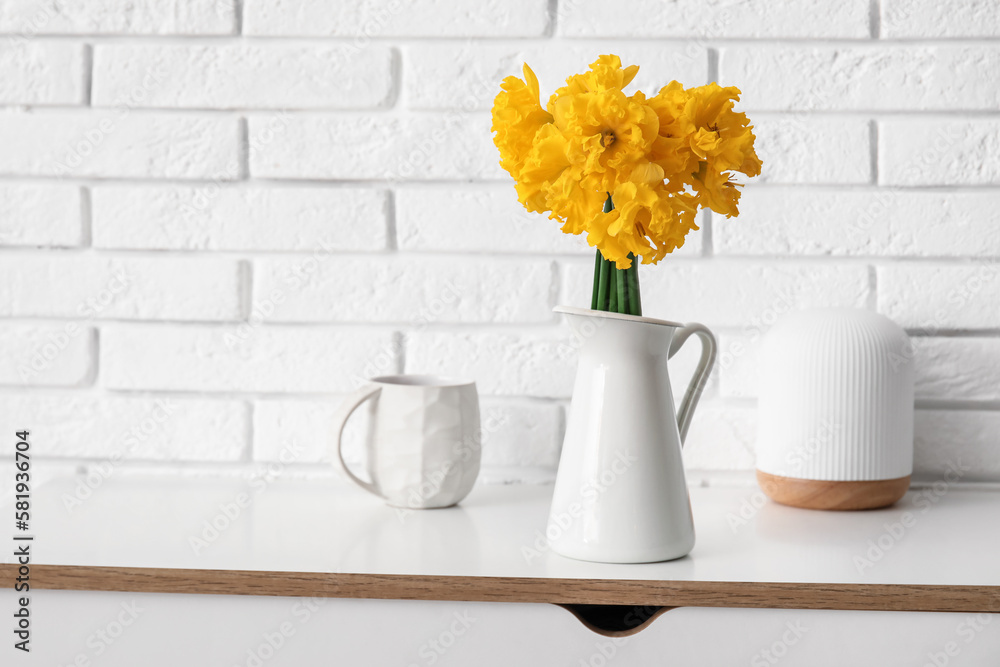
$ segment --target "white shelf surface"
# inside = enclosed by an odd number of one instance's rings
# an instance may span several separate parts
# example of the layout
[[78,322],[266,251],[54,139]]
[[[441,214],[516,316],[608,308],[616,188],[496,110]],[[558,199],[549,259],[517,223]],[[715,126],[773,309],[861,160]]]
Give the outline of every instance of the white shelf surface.
[[[1000,492],[955,486],[913,490],[892,508],[862,512],[817,512],[781,506],[766,500],[754,487],[690,489],[697,534],[696,546],[688,557],[665,563],[622,565],[574,561],[549,552],[543,540],[551,486],[478,486],[458,508],[402,512],[342,480],[275,480],[267,483],[229,479],[120,476],[108,479],[78,506],[65,502],[82,482],[76,477],[55,478],[32,490],[33,564],[329,573],[732,582],[802,582],[826,584],[1000,585]],[[13,507],[8,504],[0,515],[13,518]],[[12,549],[6,549],[3,562],[13,563]]]

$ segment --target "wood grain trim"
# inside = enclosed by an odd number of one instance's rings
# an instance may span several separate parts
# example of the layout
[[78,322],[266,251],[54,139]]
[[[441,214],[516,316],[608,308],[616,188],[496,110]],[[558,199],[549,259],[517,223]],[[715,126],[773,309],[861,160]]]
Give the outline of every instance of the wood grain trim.
[[808,509],[848,511],[871,509],[889,506],[901,499],[910,487],[911,475],[892,479],[859,481],[834,481],[801,479],[774,475],[758,470],[756,475],[759,486],[769,498],[781,504]]
[[[951,612],[1000,612],[1000,586],[981,586],[719,582],[572,579],[281,572],[46,565],[31,566],[31,587],[40,589],[308,597],[507,602],[665,606]],[[17,565],[0,564],[3,587],[12,587]]]

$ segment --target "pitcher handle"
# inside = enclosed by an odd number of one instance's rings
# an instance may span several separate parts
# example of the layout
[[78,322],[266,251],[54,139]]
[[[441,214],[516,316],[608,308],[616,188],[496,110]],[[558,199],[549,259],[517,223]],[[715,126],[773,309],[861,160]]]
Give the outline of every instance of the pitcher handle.
[[350,417],[359,406],[366,400],[375,396],[381,391],[381,387],[373,384],[359,389],[345,398],[340,407],[341,413],[336,417],[337,423],[334,430],[336,435],[336,457],[345,473],[357,484],[377,496],[385,497],[374,483],[363,480],[354,474],[347,465],[343,457],[342,444],[343,431]]
[[675,355],[692,334],[696,334],[702,341],[702,353],[697,367],[689,384],[679,408],[677,417],[681,443],[683,445],[693,414],[709,376],[715,361],[717,350],[717,345],[715,337],[709,329],[700,323],[688,323],[676,331],[669,350],[668,359]]

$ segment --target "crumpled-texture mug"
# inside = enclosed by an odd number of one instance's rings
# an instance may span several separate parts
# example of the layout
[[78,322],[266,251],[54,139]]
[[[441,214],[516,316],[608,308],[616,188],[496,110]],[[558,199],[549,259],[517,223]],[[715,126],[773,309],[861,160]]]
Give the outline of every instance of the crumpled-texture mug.
[[[345,399],[338,414],[336,426],[336,458],[348,476],[361,487],[382,498],[391,506],[415,509],[441,508],[455,505],[471,491],[479,472],[481,456],[480,409],[475,383],[469,380],[423,375],[394,375],[374,378]],[[342,442],[344,428],[351,414],[367,400],[370,422],[365,439],[369,480],[362,479],[350,470],[343,457]]]

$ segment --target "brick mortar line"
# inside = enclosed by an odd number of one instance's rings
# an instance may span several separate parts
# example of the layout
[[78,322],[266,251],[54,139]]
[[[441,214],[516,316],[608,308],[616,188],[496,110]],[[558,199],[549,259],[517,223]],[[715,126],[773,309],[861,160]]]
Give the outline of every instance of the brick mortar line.
[[[493,322],[440,323],[425,326],[390,323],[366,322],[269,322],[261,326],[275,332],[285,330],[301,331],[309,329],[326,331],[330,334],[368,332],[387,334],[464,335],[523,335],[532,338],[541,334],[548,334],[552,337],[542,337],[543,342],[558,340],[567,333],[559,319],[549,321],[499,323]],[[87,326],[95,331],[130,329],[213,329],[224,332],[242,325],[246,320],[216,321],[212,322],[167,320],[103,320],[87,322]],[[903,327],[913,340],[996,341],[1000,338],[1000,329],[976,328],[944,329],[929,332],[919,327]],[[81,320],[45,318],[7,318],[0,321],[0,329],[57,327]],[[721,336],[741,336],[747,328],[747,324],[712,324],[712,331]],[[14,387],[19,385],[0,385]]]
[[82,83],[83,93],[83,98],[81,104],[86,107],[92,106],[93,94],[94,56],[94,50],[92,44],[86,43],[83,48],[82,65],[83,85]]
[[[513,182],[502,179],[491,180],[443,179],[412,180],[403,182],[378,179],[334,180],[288,178],[284,179],[254,178],[243,180],[219,181],[210,178],[200,179],[152,178],[144,177],[130,178],[58,177],[47,178],[32,174],[0,174],[0,186],[21,184],[56,186],[60,185],[99,188],[133,186],[139,189],[150,187],[179,188],[227,188],[238,189],[315,187],[332,190],[371,189],[418,189],[435,187],[465,190],[474,190],[488,187],[513,188]],[[945,194],[958,194],[978,192],[992,192],[1000,188],[1000,180],[996,183],[960,183],[908,184],[859,182],[790,182],[772,181],[748,184],[751,188],[772,189],[787,188],[868,192],[886,191],[899,192],[921,192]]]
[[[454,115],[467,119],[490,119],[490,106],[485,106],[472,109],[452,106],[432,107],[403,107],[399,105],[383,106],[349,107],[196,107],[170,107],[136,106],[130,108],[130,117],[150,117],[187,118],[207,117],[237,120],[254,117],[270,118],[277,112],[284,112],[291,120],[344,120],[365,119],[373,117],[423,119]],[[957,108],[881,109],[874,108],[848,109],[807,108],[770,109],[741,105],[739,110],[767,119],[781,120],[790,117],[822,120],[829,119],[886,120],[922,120],[933,121],[956,120],[1000,120],[1000,109],[994,107],[984,108]],[[11,118],[24,117],[43,118],[49,116],[73,114],[80,118],[93,117],[117,113],[120,107],[113,105],[104,106],[61,104],[0,103],[0,111],[11,111]]]
[[[915,255],[805,255],[793,253],[717,253],[709,257],[694,254],[665,258],[666,265],[701,266],[708,264],[735,266],[773,265],[776,261],[785,267],[800,266],[805,269],[814,266],[874,266],[878,268],[936,265],[947,267],[962,266],[972,269],[979,265],[1000,263],[1000,255],[919,256]],[[222,262],[285,260],[291,261],[314,255],[317,249],[263,251],[231,249],[159,249],[74,246],[0,246],[0,256],[20,256],[32,259],[64,258],[127,259],[216,259]],[[331,251],[323,254],[341,259],[373,260],[412,259],[424,261],[466,259],[471,263],[490,261],[496,265],[533,263],[541,265],[549,261],[586,268],[588,262],[593,263],[593,252],[589,247],[576,252],[497,252],[485,247],[477,250],[420,250],[396,249]]]
[[[304,403],[341,398],[349,394],[351,390],[324,392],[272,392],[228,390],[224,391],[135,389],[116,389],[98,386],[92,387],[49,386],[39,385],[0,385],[0,398],[27,395],[43,398],[55,398],[85,394],[92,398],[123,399],[139,399],[150,401],[166,398],[201,400],[212,402],[242,403],[246,401],[300,401]],[[492,406],[523,407],[527,406],[556,408],[568,405],[570,397],[542,397],[519,394],[484,394],[479,397]]]
[[[164,398],[211,403],[230,403],[251,406],[259,402],[297,402],[305,404],[321,401],[335,401],[349,394],[351,390],[322,392],[269,392],[229,389],[216,391],[172,389],[119,389],[100,386],[84,386],[0,385],[0,399],[8,397],[26,397],[55,399],[86,396],[96,398],[155,401]],[[924,398],[916,397],[914,409],[918,412],[965,412],[1000,413],[1000,400],[951,398]],[[483,394],[479,398],[490,406],[515,408],[534,407],[555,409],[568,406],[570,396],[538,396],[527,394]],[[741,411],[753,411],[757,409],[758,397],[717,394],[705,399],[698,407]],[[248,419],[252,420],[252,412],[247,411]]]
[[869,5],[869,13],[870,37],[871,39],[876,41],[881,39],[881,17],[882,13],[880,0],[870,0]]
[[[803,47],[818,46],[853,46],[861,48],[925,46],[973,45],[1000,48],[1000,35],[915,36],[880,37],[874,40],[870,35],[854,37],[814,36],[742,36],[724,37],[707,35],[628,35],[623,33],[599,36],[558,34],[550,36],[543,34],[519,36],[457,35],[453,36],[373,35],[364,37],[368,44],[384,47],[395,45],[452,45],[470,42],[491,46],[523,47],[532,43],[543,44],[566,42],[579,45],[611,43],[624,43],[657,46],[687,46],[694,43],[703,48],[734,46],[790,45]],[[92,42],[99,46],[149,44],[185,46],[216,45],[304,45],[318,47],[351,47],[356,45],[358,34],[335,36],[239,34],[191,34],[81,33],[38,33],[30,39],[40,42]],[[21,38],[19,33],[0,32],[0,39]]]
[[[397,181],[386,179],[336,179],[296,178],[280,179],[253,177],[243,180],[218,181],[210,178],[189,179],[138,177],[134,178],[77,176],[73,177],[46,177],[35,174],[0,174],[0,185],[72,186],[93,188],[132,187],[139,189],[151,187],[174,188],[192,188],[217,187],[229,189],[260,189],[319,188],[330,190],[411,190],[430,189],[467,190],[492,189],[513,191],[513,182],[505,178],[472,180],[460,178]],[[897,192],[929,192],[943,194],[958,194],[978,192],[994,192],[1000,189],[1000,180],[996,183],[946,183],[921,185],[861,182],[791,182],[767,181],[758,183],[752,182],[747,184],[751,189],[776,190],[785,188],[807,190],[840,190],[860,192],[892,191]]]

